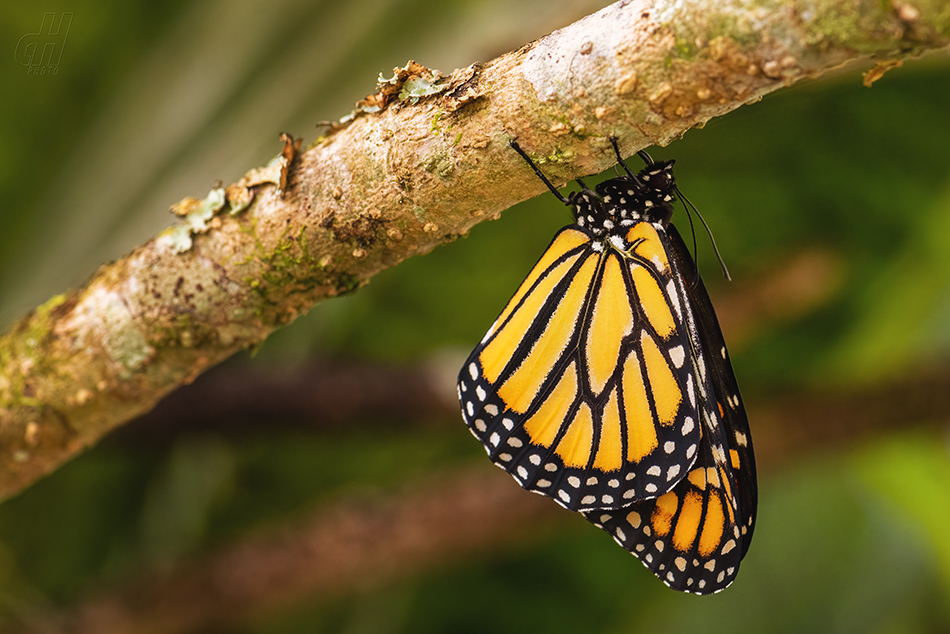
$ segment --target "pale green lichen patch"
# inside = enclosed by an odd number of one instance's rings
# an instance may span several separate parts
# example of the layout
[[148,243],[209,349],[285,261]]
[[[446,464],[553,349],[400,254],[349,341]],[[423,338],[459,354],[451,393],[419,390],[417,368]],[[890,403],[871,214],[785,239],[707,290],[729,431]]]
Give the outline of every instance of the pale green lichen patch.
[[356,107],[351,113],[340,119],[339,125],[346,125],[361,114],[368,114],[378,112],[386,108],[394,99],[405,100],[415,103],[421,98],[444,91],[450,86],[443,74],[437,70],[428,68],[411,60],[404,68],[394,68],[393,77],[387,79],[380,74],[378,79],[376,92],[357,102]]
[[182,217],[182,221],[177,225],[164,233],[160,237],[168,240],[168,245],[173,253],[182,253],[190,249],[192,245],[192,235],[206,232],[209,228],[209,222],[216,212],[224,206],[225,200],[225,188],[217,188],[210,191],[207,197],[203,201],[187,197],[172,207],[172,212]]
[[97,318],[101,323],[101,339],[104,350],[110,359],[119,366],[119,377],[128,379],[133,372],[141,368],[155,354],[155,349],[149,345],[144,334],[137,326],[126,304],[118,293],[98,288],[84,300],[89,308],[94,308]]
[[416,103],[420,98],[435,94],[442,92],[448,88],[448,83],[439,84],[431,82],[427,79],[423,77],[414,77],[407,80],[403,85],[398,96],[400,100],[408,100],[412,103]]

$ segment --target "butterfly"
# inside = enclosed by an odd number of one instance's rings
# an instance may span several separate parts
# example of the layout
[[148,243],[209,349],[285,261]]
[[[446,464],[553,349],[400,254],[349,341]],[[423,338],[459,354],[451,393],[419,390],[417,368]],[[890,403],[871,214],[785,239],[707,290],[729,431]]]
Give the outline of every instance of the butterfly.
[[673,161],[656,162],[645,152],[638,153],[646,166],[636,175],[625,165],[616,139],[610,139],[624,174],[596,185],[596,192],[579,181],[581,189],[563,197],[515,141],[510,143],[560,201],[571,208],[575,222],[561,229],[460,370],[458,392],[464,421],[492,459],[525,489],[547,496],[604,530],[672,589],[700,594],[716,593],[732,583],[753,535],[757,502],[755,467],[748,421],[715,312],[689,251],[671,221],[674,200],[682,198],[672,172]]

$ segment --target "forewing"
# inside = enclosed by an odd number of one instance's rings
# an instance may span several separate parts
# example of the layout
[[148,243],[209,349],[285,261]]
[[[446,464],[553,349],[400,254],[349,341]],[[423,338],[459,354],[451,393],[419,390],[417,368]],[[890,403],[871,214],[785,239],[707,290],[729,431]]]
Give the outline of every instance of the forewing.
[[683,478],[697,457],[700,435],[696,388],[688,335],[683,324],[682,301],[667,295],[674,272],[654,229],[647,226],[638,233],[631,253],[622,245],[596,249],[585,232],[571,226],[561,231],[464,366],[458,380],[464,420],[497,464],[513,475],[524,488],[550,496],[568,509],[617,508],[664,494]]

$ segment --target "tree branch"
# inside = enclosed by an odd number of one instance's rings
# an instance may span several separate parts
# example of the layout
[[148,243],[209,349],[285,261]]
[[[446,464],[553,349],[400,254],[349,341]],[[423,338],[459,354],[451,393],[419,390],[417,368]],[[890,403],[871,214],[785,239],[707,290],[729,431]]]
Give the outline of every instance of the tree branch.
[[298,156],[290,143],[275,168],[252,170],[242,181],[201,201],[183,200],[175,209],[186,215],[187,228],[166,231],[117,262],[103,265],[82,288],[53,298],[17,323],[0,341],[0,498],[12,495],[98,439],[115,426],[149,409],[161,396],[234,353],[259,342],[323,299],[356,290],[377,272],[465,233],[472,226],[541,191],[543,187],[506,146],[515,136],[557,182],[601,171],[613,162],[605,137],[617,135],[628,153],[654,143],[663,144],[690,129],[779,88],[856,59],[880,57],[879,73],[900,59],[950,44],[950,15],[940,0],[883,5],[876,0],[842,2],[796,1],[754,6],[738,1],[652,2],[621,2],[498,59],[457,71],[446,81],[413,65],[363,103],[363,111]]

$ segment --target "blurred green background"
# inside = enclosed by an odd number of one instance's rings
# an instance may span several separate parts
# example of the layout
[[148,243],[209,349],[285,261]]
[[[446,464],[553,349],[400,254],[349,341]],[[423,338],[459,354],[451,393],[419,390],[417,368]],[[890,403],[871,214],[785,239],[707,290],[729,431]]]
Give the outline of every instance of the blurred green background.
[[[676,158],[678,183],[710,223],[736,283],[722,282],[704,235],[699,234],[701,266],[720,315],[760,449],[760,508],[755,540],[734,586],[718,596],[699,598],[671,592],[601,532],[581,521],[565,521],[481,555],[464,554],[329,597],[309,597],[213,632],[294,634],[308,632],[933,632],[950,632],[950,412],[944,395],[905,391],[915,380],[950,392],[950,62],[945,51],[893,70],[868,90],[856,69],[778,92],[653,151],[655,158]],[[339,118],[374,88],[376,76],[412,59],[445,72],[502,54],[600,8],[605,2],[462,0],[360,0],[347,3],[249,0],[148,3],[111,0],[36,3],[14,0],[0,5],[0,200],[0,321],[4,324],[171,224],[168,206],[185,196],[202,196],[216,180],[231,182],[279,152],[278,132],[314,139],[316,121]],[[162,571],[351,495],[397,495],[413,482],[459,469],[494,469],[449,406],[415,424],[390,425],[363,416],[330,430],[265,420],[255,429],[175,430],[145,443],[119,433],[0,508],[0,631],[6,631]],[[473,229],[468,237],[381,274],[356,295],[324,303],[250,353],[213,371],[222,380],[248,367],[267,374],[310,363],[426,371],[451,400],[456,369],[568,215],[550,196],[542,196]],[[21,36],[38,31],[45,12],[74,13],[57,74],[31,77],[14,55]],[[843,432],[838,423],[866,402],[885,402],[872,434],[858,422]],[[854,402],[839,416],[821,405]]]

